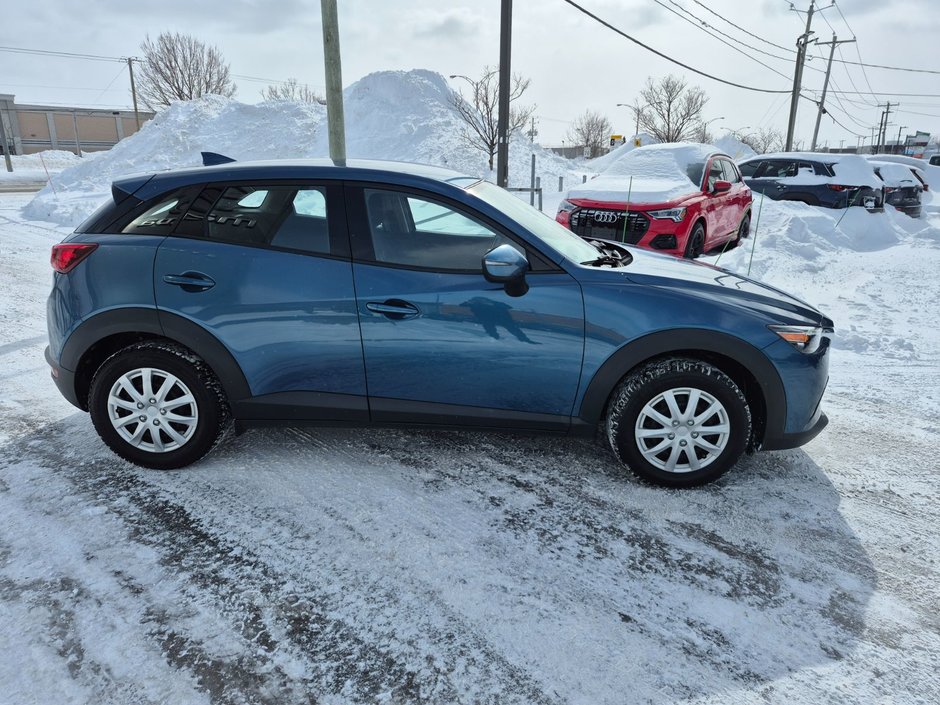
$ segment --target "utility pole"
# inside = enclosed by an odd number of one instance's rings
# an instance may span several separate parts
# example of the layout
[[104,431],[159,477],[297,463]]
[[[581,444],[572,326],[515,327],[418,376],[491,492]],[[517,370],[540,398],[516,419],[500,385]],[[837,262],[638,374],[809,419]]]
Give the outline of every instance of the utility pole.
[[346,166],[346,159],[344,117],[342,86],[341,57],[340,51],[337,6],[336,0],[321,0],[321,9],[328,122],[329,149],[330,157],[336,166]]
[[510,113],[511,73],[511,36],[512,0],[501,0],[500,58],[499,65],[499,86],[497,136],[497,185],[504,188],[508,187],[508,129]]
[[819,104],[810,151],[815,151],[822,115],[826,112],[825,107],[825,103],[833,59],[836,46],[842,43],[851,43],[856,41],[855,39],[838,41],[837,37],[834,33],[831,42],[816,42],[821,45],[830,45],[830,52],[825,75],[824,84]]
[[899,126],[897,142],[897,152],[898,154],[902,153],[901,144],[901,134],[902,130],[906,128],[908,126]]
[[805,32],[797,40],[797,54],[788,123],[785,151],[791,151],[792,147],[801,85],[807,45],[811,34],[811,24],[814,11],[814,0],[810,0]]
[[[888,124],[888,119],[891,112],[891,104],[890,101],[886,103],[885,109],[882,114],[877,131],[877,151],[879,152],[883,151],[883,147],[886,140],[886,132]],[[873,136],[873,154],[875,147],[875,139]],[[894,106],[897,107],[898,103]]]
[[141,126],[138,108],[138,104],[135,83],[133,69],[133,63],[134,59],[128,56],[127,61],[129,73],[134,113],[137,131],[139,131]]
[[9,145],[7,138],[6,130],[4,122],[3,112],[0,110],[0,144],[2,144],[5,164],[7,172],[13,172],[12,161],[11,161]]

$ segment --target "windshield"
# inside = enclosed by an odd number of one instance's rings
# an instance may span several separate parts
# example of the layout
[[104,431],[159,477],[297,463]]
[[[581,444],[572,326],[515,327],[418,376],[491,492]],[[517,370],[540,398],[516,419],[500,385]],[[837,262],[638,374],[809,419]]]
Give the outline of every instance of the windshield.
[[692,162],[687,167],[687,174],[689,178],[696,186],[701,187],[704,174],[705,162]]
[[503,189],[487,182],[481,181],[466,190],[504,213],[569,260],[578,263],[594,260],[598,257],[598,250],[547,215],[527,204]]

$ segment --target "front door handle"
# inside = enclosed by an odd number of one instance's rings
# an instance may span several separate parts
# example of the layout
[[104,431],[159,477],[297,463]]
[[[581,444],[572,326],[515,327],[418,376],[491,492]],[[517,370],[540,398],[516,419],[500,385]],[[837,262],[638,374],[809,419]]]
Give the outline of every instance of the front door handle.
[[365,307],[370,311],[381,314],[392,320],[402,320],[415,317],[420,313],[419,309],[414,305],[402,300],[394,299],[390,299],[383,302],[368,302]]
[[168,284],[179,286],[185,291],[192,293],[204,291],[211,288],[215,285],[215,281],[210,277],[200,272],[187,271],[181,274],[172,274],[164,275],[163,281]]

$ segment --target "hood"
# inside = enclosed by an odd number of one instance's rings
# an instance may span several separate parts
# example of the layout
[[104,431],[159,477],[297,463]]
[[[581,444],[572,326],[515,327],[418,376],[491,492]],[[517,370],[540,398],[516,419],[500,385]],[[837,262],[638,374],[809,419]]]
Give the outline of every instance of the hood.
[[630,176],[611,176],[603,175],[567,191],[567,199],[576,201],[581,200],[637,204],[661,204],[692,195],[696,192],[696,188],[688,179],[641,176],[634,176],[631,183]]
[[712,265],[630,247],[633,261],[625,268],[613,269],[582,267],[583,277],[599,283],[616,283],[625,279],[635,284],[672,289],[683,294],[706,298],[744,308],[781,324],[801,325],[810,324],[832,328],[833,322],[811,305],[786,292],[771,286]]

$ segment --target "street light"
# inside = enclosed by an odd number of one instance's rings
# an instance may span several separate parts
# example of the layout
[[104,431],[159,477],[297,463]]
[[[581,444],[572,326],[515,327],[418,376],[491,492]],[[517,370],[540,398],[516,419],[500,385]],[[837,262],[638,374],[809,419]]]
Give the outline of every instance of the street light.
[[[634,137],[638,135],[639,131],[639,127],[640,111],[635,109],[636,115],[636,125]],[[635,107],[628,104],[619,103],[615,105],[618,107],[627,107],[631,109]]]
[[707,137],[707,126],[713,122],[725,119],[723,116],[721,117],[717,117],[702,123],[701,134],[701,141],[704,142]]

